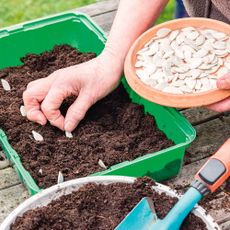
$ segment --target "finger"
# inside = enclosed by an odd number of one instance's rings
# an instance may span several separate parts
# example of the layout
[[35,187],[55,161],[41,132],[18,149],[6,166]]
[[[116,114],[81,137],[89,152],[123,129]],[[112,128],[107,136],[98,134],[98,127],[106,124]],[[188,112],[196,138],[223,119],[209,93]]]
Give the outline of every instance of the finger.
[[23,92],[23,99],[27,116],[28,119],[32,121],[36,122],[42,125],[45,125],[47,121],[46,117],[44,115],[41,110],[40,105],[48,91],[49,87],[47,86],[48,87],[43,86],[46,84],[37,84]]
[[92,96],[88,93],[82,90],[75,101],[69,108],[66,115],[65,120],[65,124],[64,129],[69,132],[71,132],[76,128],[79,123],[84,117],[88,109],[94,104],[94,100]]
[[29,89],[34,86],[38,84],[42,81],[44,81],[44,79],[38,79],[33,81],[32,81],[28,83],[27,88],[28,89]]
[[229,73],[225,75],[217,80],[217,87],[221,89],[230,89],[230,75]]
[[230,97],[227,98],[219,102],[212,104],[206,107],[212,110],[217,112],[221,112],[230,111]]
[[46,83],[44,84],[49,84],[49,86],[50,86],[52,82],[53,82],[56,77],[57,79],[57,77],[61,71],[59,70],[57,71],[55,71],[47,77],[43,78],[37,79],[28,83],[27,88],[28,89],[29,89],[34,86],[41,83],[43,84]]
[[64,130],[64,118],[61,113],[59,109],[64,99],[69,96],[68,92],[64,89],[56,86],[55,85],[51,87],[46,97],[42,103],[41,107],[42,111],[46,117],[52,125],[57,127],[62,130]]

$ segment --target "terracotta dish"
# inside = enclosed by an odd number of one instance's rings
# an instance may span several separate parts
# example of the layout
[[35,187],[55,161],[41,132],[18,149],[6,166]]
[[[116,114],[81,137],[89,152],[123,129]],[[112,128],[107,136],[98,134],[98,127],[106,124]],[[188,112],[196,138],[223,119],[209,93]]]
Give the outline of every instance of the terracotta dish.
[[195,107],[207,105],[220,101],[230,96],[230,90],[226,90],[214,89],[200,93],[186,94],[178,94],[166,93],[155,89],[143,83],[137,76],[135,72],[136,54],[150,39],[154,37],[157,31],[161,28],[168,28],[172,30],[180,29],[189,26],[206,29],[213,29],[228,34],[230,37],[230,25],[216,20],[211,19],[199,18],[187,18],[185,19],[178,19],[169,21],[153,27],[141,35],[134,43],[130,49],[127,55],[125,62],[124,70],[127,81],[131,88],[138,94],[144,98],[150,101],[166,106],[181,108]]

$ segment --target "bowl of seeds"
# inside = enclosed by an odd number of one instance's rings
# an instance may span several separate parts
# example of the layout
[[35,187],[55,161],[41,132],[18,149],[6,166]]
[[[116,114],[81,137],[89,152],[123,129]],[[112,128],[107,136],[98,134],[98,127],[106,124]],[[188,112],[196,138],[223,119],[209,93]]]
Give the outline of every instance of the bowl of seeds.
[[222,100],[230,96],[230,90],[221,90],[217,88],[216,83],[217,79],[230,72],[230,25],[213,19],[197,18],[180,19],[172,20],[153,27],[141,35],[134,43],[130,49],[126,57],[124,70],[127,81],[134,91],[144,98],[156,103],[167,106],[182,108],[194,107],[208,105]]

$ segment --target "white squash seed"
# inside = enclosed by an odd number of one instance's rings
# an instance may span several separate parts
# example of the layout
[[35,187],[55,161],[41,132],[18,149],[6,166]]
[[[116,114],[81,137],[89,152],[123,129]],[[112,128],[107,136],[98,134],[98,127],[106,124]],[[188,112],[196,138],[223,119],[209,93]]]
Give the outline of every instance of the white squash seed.
[[63,182],[64,182],[64,177],[61,171],[59,171],[58,176],[57,184],[59,184]]
[[205,29],[190,27],[186,27],[179,30],[178,29],[173,31],[167,28],[162,28],[157,31],[155,36],[142,49],[137,52],[137,61],[135,65],[136,69],[136,74],[143,83],[161,91],[175,94],[194,93],[202,92],[216,88],[216,81],[217,79],[230,71],[230,39],[228,35],[224,33],[210,29]]
[[37,132],[33,130],[32,133],[33,136],[36,141],[44,141],[44,139],[42,135]]
[[166,28],[162,28],[158,30],[156,34],[156,35],[158,38],[162,38],[168,35],[171,31],[170,29]]
[[26,113],[25,106],[23,105],[20,106],[20,111],[21,115],[25,117],[26,115]]
[[10,91],[11,89],[10,84],[8,83],[9,82],[4,79],[1,79],[1,83],[4,90],[6,91]]
[[98,163],[101,168],[107,169],[106,165],[104,163],[100,158],[98,162]]
[[73,136],[71,132],[69,132],[65,131],[65,133],[66,137],[71,138],[73,138]]

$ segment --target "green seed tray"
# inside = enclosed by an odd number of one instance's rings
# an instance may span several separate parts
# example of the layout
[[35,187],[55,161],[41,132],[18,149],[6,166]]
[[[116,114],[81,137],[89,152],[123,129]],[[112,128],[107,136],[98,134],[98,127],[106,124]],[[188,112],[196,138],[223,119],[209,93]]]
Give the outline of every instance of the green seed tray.
[[[83,52],[94,52],[98,54],[103,50],[106,39],[104,32],[86,15],[78,12],[68,12],[44,18],[6,28],[0,30],[0,68],[4,68],[10,66],[16,66],[21,64],[20,58],[29,53],[40,53],[52,49],[54,45],[61,44],[68,44],[79,49]],[[195,138],[196,134],[194,129],[191,125],[177,110],[161,106],[148,101],[137,95],[128,85],[123,77],[122,83],[126,89],[132,101],[144,106],[144,110],[155,118],[158,128],[164,132],[168,138],[174,141],[175,145],[164,150],[149,154],[143,156],[131,161],[126,161],[115,165],[106,170],[92,175],[119,175],[139,177],[145,176],[149,176],[158,181],[166,180],[177,175],[181,168],[183,161],[185,150]],[[11,162],[15,169],[19,177],[23,182],[31,195],[35,194],[41,190],[37,185],[31,175],[24,167],[17,152],[12,148],[7,139],[7,135],[0,128],[0,143],[7,157]]]

